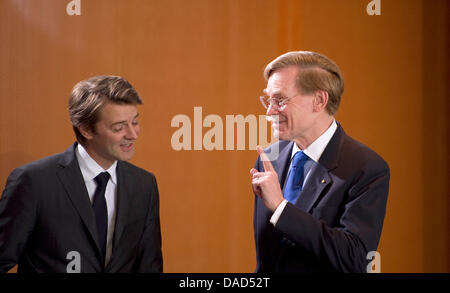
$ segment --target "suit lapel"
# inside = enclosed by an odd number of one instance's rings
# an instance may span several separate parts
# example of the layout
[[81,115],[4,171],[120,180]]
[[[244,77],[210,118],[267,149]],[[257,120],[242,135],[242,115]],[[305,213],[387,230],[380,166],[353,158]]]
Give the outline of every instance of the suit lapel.
[[97,251],[100,255],[100,249],[98,241],[96,224],[94,215],[81,171],[75,155],[75,148],[77,144],[76,143],[64,152],[60,163],[61,169],[56,173],[59,179],[75,208],[79,214],[91,237],[96,244]]
[[314,165],[308,178],[295,204],[298,208],[309,213],[319,199],[325,188],[332,183],[331,171],[337,167],[339,151],[343,137],[346,135],[338,122],[338,126],[333,136],[321,156],[318,163]]
[[323,190],[327,185],[332,184],[330,175],[329,177],[328,169],[317,163],[312,169],[310,175],[295,204],[298,207],[302,210],[309,213],[314,204],[318,199]]
[[113,263],[114,256],[116,251],[119,244],[118,242],[120,239],[124,230],[124,227],[127,221],[129,211],[130,199],[130,194],[132,194],[132,185],[129,183],[134,181],[127,178],[128,174],[126,171],[126,167],[123,162],[119,161],[117,163],[117,194],[116,217],[115,229],[114,231],[112,253],[111,258],[109,264],[107,268]]

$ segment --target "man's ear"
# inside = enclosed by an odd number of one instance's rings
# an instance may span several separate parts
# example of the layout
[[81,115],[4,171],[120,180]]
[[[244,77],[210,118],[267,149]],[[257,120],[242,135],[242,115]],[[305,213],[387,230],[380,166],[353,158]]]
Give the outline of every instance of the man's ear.
[[317,90],[314,96],[313,107],[313,108],[315,112],[319,112],[326,108],[328,101],[329,97],[328,92],[321,90]]
[[80,125],[78,128],[79,132],[84,136],[86,140],[89,140],[93,138],[93,134],[94,134],[91,128],[85,125]]

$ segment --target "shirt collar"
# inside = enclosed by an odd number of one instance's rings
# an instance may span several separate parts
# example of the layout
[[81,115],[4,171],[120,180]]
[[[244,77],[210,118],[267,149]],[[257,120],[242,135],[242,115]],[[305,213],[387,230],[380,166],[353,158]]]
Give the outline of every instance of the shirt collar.
[[[303,151],[307,156],[313,160],[313,161],[318,162],[322,154],[335,132],[337,128],[337,124],[335,119],[333,121],[329,128],[320,136],[312,143],[306,148]],[[296,143],[294,143],[294,146],[292,150],[291,158],[293,157],[295,153],[302,150],[298,147]]]
[[77,144],[76,154],[80,168],[85,179],[92,180],[99,174],[106,171],[110,174],[110,178],[114,184],[117,184],[116,170],[117,162],[116,160],[111,166],[111,167],[105,170],[92,158],[81,144]]

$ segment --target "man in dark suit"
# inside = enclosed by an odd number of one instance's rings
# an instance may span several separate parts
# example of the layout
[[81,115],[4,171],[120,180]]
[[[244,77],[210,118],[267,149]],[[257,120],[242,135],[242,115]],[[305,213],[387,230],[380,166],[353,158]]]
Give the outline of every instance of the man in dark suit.
[[134,145],[139,133],[137,105],[143,103],[134,88],[124,78],[113,76],[98,76],[78,83],[74,88],[69,99],[69,114],[78,141],[62,153],[48,157],[15,169],[9,176],[0,201],[0,272],[6,272],[18,263],[18,272],[162,272],[161,236],[159,214],[159,196],[155,175],[126,162],[134,153]]
[[371,269],[371,251],[376,251],[380,237],[386,209],[390,172],[387,163],[372,150],[348,136],[333,117],[338,108],[344,85],[341,73],[336,64],[328,58],[318,53],[300,51],[286,53],[270,63],[265,70],[267,85],[261,100],[273,122],[274,133],[280,140],[264,151],[258,146],[259,156],[254,168],[250,170],[252,177],[252,187],[255,194],[254,219],[254,232],[257,260],[256,272],[365,272]]

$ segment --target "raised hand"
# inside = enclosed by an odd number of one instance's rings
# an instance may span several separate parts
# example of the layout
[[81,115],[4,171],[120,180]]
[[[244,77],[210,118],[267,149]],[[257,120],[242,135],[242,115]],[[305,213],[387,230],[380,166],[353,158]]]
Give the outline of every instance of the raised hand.
[[267,208],[273,212],[283,200],[283,195],[280,186],[277,174],[274,169],[268,157],[260,146],[257,146],[257,151],[260,156],[262,162],[264,167],[264,172],[259,172],[254,167],[249,171],[252,176],[252,186],[254,193],[262,199]]

